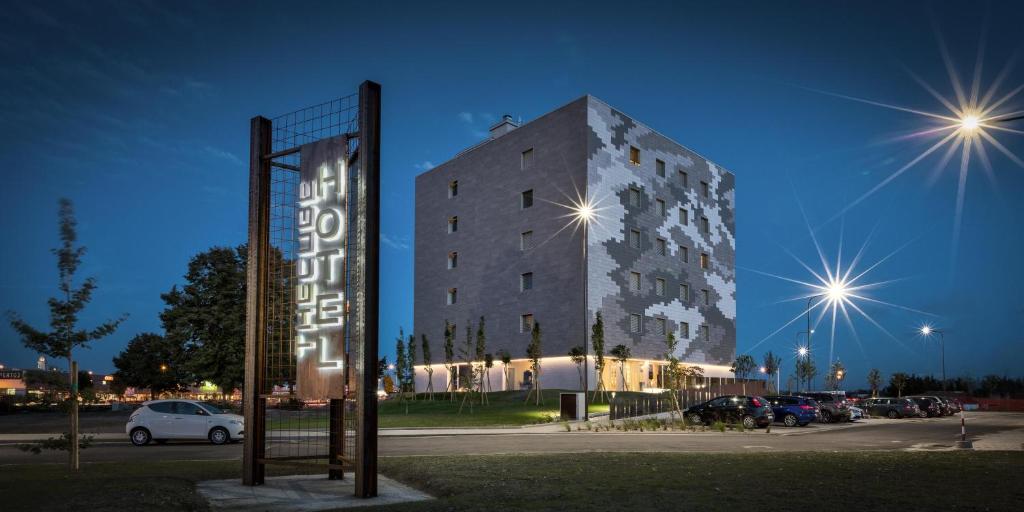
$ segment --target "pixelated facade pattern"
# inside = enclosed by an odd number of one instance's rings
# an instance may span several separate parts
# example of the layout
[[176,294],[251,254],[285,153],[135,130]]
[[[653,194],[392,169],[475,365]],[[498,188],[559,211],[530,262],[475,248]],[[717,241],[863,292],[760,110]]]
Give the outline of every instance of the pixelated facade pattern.
[[[516,359],[524,359],[530,336],[523,328],[523,314],[542,324],[544,356],[564,357],[571,347],[584,343],[583,285],[587,283],[589,318],[601,310],[606,326],[606,346],[629,344],[634,358],[661,359],[666,355],[662,328],[681,334],[680,351],[685,361],[728,366],[735,352],[735,284],[734,175],[592,97],[585,96],[513,130],[479,144],[416,178],[414,329],[417,339],[425,333],[431,343],[434,363],[442,362],[444,320],[456,324],[456,347],[465,346],[465,325],[486,316],[488,353],[506,350]],[[583,263],[582,232],[563,228],[568,221],[566,205],[579,191],[599,201],[600,217],[589,229],[586,267]],[[574,367],[565,365],[561,382],[545,381],[545,387],[575,387],[578,377]],[[690,286],[688,300],[679,296],[682,284]],[[443,373],[435,376],[435,387],[445,388]],[[523,289],[523,274],[530,274],[531,287]],[[679,210],[685,208],[688,222],[681,222]],[[707,268],[702,268],[702,253],[707,255]],[[516,381],[522,379],[522,368],[517,367]],[[524,196],[533,200],[525,207]]]

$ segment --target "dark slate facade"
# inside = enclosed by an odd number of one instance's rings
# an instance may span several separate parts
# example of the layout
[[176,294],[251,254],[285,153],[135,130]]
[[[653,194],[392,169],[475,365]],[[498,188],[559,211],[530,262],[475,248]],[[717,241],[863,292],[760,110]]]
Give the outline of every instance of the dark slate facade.
[[[565,356],[570,347],[583,343],[583,272],[587,273],[589,313],[600,310],[605,319],[607,348],[621,343],[631,346],[635,359],[662,359],[665,353],[663,328],[677,333],[683,360],[710,365],[728,365],[734,357],[736,336],[734,178],[731,173],[588,95],[517,128],[498,127],[499,135],[416,177],[414,332],[430,338],[436,363],[441,360],[444,320],[457,324],[457,346],[464,343],[466,324],[486,315],[489,353],[505,349],[516,359],[524,359],[530,334],[520,332],[521,315],[530,314],[541,324],[545,356]],[[579,194],[592,197],[599,215],[589,230],[586,267],[583,263],[582,233],[566,227],[567,204]],[[532,272],[532,289],[521,291],[521,275]],[[521,248],[521,234],[532,230],[532,247]],[[522,208],[523,192],[532,190],[533,206]],[[451,252],[457,252],[457,267],[448,269]],[[449,288],[456,291],[455,304],[447,304]],[[449,233],[449,219],[457,218],[457,231]],[[689,297],[681,297],[682,285],[689,286]],[[457,195],[451,196],[451,182],[457,181]],[[523,153],[532,149],[525,169]],[[685,224],[680,209],[687,210]]]

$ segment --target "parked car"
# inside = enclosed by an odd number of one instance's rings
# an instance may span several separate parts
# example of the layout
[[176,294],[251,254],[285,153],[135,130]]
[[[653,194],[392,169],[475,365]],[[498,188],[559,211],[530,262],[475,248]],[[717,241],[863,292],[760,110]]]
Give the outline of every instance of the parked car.
[[859,407],[851,406],[849,407],[850,413],[850,421],[858,420],[864,418],[864,410]]
[[727,423],[741,422],[745,428],[765,427],[775,420],[771,407],[766,398],[737,395],[717,397],[706,402],[689,407],[684,411],[684,415],[690,422],[708,424],[717,421],[722,421]]
[[128,419],[125,429],[133,445],[143,446],[152,441],[162,444],[171,439],[208,439],[211,443],[219,445],[231,442],[236,442],[244,437],[244,417],[223,410],[209,403],[192,400],[172,400],[157,400],[144,402]]
[[863,409],[873,416],[883,416],[894,419],[898,418],[918,416],[920,411],[918,405],[908,398],[902,398],[883,397],[865,400],[863,404]]
[[846,421],[850,421],[850,411],[843,392],[809,392],[799,394],[802,396],[814,399],[820,405],[821,420],[827,423]]
[[938,416],[944,416],[949,415],[953,413],[951,407],[945,398],[940,397],[933,395],[917,395],[919,396],[907,397],[912,399],[921,398],[926,398],[936,403],[939,412]]
[[769,396],[763,397],[769,402],[771,406],[775,421],[781,422],[789,427],[800,426],[805,426],[809,423],[817,420],[819,405],[812,399],[804,397],[783,395],[785,396]]
[[950,414],[955,414],[959,413],[962,409],[962,405],[958,399],[953,398],[941,397],[949,406]]
[[944,409],[944,405],[939,400],[934,397],[921,397],[916,396],[912,397],[908,397],[916,403],[920,409],[919,416],[923,418],[932,417],[938,417],[943,415]]

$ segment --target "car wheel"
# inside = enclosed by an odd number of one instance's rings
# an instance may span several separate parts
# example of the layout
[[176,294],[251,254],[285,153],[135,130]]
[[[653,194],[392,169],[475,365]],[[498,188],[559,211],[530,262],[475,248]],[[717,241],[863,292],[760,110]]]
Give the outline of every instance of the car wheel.
[[825,410],[823,411],[822,412],[822,418],[823,422],[828,423],[832,423],[833,421],[833,417],[830,411]]
[[216,427],[210,430],[209,437],[210,442],[216,445],[221,445],[226,443],[230,441],[230,436],[229,432],[225,429],[221,427]]
[[689,416],[689,419],[690,423],[695,425],[704,423],[702,417],[698,414],[694,413]]
[[929,416],[928,412],[926,411],[922,411],[917,415],[921,418],[928,418]]
[[899,418],[899,414],[896,411],[892,410],[893,411],[889,411],[887,415],[889,419],[895,419]]
[[797,425],[798,421],[795,415],[791,414],[787,414],[784,418],[783,420],[784,424],[788,427],[792,427]]
[[742,422],[744,429],[754,429],[757,425],[756,421],[753,416],[747,415],[742,417]]
[[130,439],[132,444],[136,446],[144,446],[148,444],[151,440],[151,436],[148,430],[144,428],[140,427],[133,429],[130,433]]

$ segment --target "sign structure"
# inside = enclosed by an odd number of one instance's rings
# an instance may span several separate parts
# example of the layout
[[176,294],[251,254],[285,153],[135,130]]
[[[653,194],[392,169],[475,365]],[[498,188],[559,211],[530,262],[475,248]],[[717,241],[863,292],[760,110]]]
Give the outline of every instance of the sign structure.
[[304,399],[343,399],[345,387],[344,357],[345,291],[346,195],[347,171],[346,140],[341,136],[303,145],[301,149],[297,214],[298,244],[296,300],[297,314],[295,340],[297,367],[295,378],[296,397]]
[[[366,80],[356,93],[273,118],[253,117],[250,124],[249,237],[247,269],[245,377],[242,394],[245,430],[242,464],[242,484],[253,486],[264,484],[267,464],[315,464],[323,467],[329,479],[353,478],[355,496],[365,498],[377,496],[377,398],[379,293],[380,193],[380,85]],[[273,429],[272,425],[283,418],[292,424],[288,429]]]

